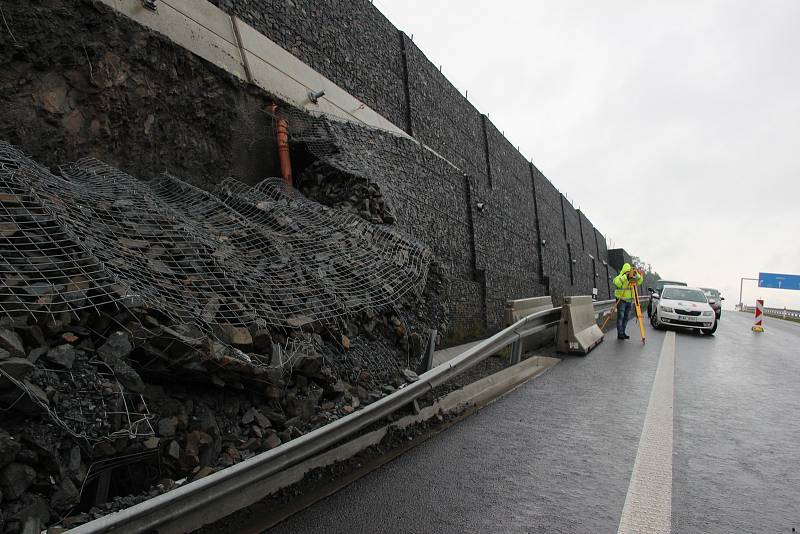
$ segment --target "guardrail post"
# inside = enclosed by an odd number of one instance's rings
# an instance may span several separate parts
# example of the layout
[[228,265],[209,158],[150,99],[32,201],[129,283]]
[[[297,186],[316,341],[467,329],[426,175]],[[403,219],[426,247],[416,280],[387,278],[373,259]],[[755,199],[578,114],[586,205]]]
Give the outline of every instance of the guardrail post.
[[512,349],[509,363],[512,365],[519,363],[521,361],[522,351],[522,338],[518,338],[512,345]]
[[435,350],[436,339],[437,333],[437,329],[432,329],[430,332],[426,353],[419,366],[417,370],[418,374],[426,372],[433,368],[433,354]]

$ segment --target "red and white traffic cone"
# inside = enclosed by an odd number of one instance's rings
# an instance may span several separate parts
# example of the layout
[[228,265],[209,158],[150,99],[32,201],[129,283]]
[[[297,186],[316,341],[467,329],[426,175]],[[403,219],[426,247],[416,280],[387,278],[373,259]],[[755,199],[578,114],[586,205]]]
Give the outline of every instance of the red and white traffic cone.
[[752,331],[757,332],[765,332],[762,324],[763,318],[763,313],[764,303],[763,299],[756,299],[755,319],[755,323],[753,327],[752,326]]

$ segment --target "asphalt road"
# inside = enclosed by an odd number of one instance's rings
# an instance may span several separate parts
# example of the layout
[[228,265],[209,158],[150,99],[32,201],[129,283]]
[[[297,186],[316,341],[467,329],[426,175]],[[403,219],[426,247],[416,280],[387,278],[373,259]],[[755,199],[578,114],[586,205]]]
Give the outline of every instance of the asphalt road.
[[[726,311],[715,337],[679,333],[665,346],[666,333],[649,330],[645,346],[635,339],[623,342],[611,336],[587,357],[569,357],[544,375],[347,488],[276,527],[273,532],[375,533],[538,532],[617,532],[623,514],[641,514],[643,510],[666,510],[649,532],[791,532],[800,525],[800,325],[767,319],[763,335],[750,332],[751,316]],[[673,358],[664,359],[674,345]]]

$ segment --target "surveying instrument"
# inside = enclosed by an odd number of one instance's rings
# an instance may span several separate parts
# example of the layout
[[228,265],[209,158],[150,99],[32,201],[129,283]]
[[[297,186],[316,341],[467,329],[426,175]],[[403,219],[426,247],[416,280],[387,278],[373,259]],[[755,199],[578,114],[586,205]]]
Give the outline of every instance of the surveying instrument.
[[[642,343],[646,342],[643,318],[637,284],[634,281],[630,284],[628,289],[632,290],[633,297],[632,302],[633,303],[640,331]],[[607,324],[613,314],[617,309],[622,299],[617,299],[615,303],[614,307],[606,318],[601,328],[603,332]],[[634,268],[631,273],[637,274],[639,272]]]

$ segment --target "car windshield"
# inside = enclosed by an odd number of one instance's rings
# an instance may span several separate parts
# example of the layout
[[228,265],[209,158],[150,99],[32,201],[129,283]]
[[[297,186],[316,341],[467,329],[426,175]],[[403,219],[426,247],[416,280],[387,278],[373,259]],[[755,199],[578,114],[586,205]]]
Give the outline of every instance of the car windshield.
[[682,300],[694,302],[707,302],[706,298],[702,291],[694,289],[674,288],[666,288],[664,291],[663,298],[671,300]]
[[682,282],[674,281],[668,281],[662,280],[657,283],[657,287],[658,291],[663,290],[664,286],[669,285],[675,285],[686,286],[687,284]]
[[704,290],[705,295],[709,298],[718,298],[720,293],[716,290]]

